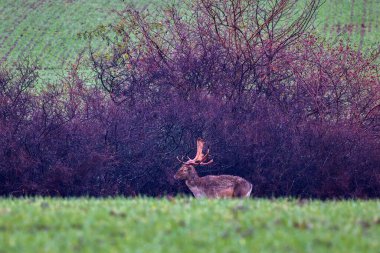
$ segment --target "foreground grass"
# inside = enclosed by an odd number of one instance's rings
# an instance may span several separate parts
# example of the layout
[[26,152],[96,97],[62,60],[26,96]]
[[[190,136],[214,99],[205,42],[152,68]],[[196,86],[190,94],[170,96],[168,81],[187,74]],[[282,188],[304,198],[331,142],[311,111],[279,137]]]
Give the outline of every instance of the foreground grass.
[[285,200],[218,200],[172,199],[173,200],[140,198],[132,199],[38,199],[0,199],[0,252],[380,252],[380,201],[346,201],[332,202]]

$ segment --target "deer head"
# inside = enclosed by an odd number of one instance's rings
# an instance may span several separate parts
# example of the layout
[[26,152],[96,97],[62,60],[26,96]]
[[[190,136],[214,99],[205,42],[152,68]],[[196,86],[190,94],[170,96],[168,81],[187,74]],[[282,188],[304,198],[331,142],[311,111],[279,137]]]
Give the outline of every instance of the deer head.
[[181,159],[177,157],[178,160],[183,164],[179,170],[177,172],[174,177],[176,179],[184,179],[193,178],[198,176],[195,170],[194,166],[202,165],[200,166],[202,166],[210,164],[214,161],[213,160],[209,160],[209,148],[206,153],[204,155],[203,150],[205,142],[202,138],[198,138],[197,141],[197,149],[196,156],[192,159],[188,157],[187,156],[188,160],[186,161],[183,160],[183,156]]

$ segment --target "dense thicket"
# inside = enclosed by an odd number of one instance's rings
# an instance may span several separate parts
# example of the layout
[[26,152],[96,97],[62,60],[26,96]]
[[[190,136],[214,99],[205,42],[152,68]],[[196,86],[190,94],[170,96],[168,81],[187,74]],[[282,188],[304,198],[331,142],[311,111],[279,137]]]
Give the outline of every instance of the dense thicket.
[[32,87],[37,74],[33,68],[22,64],[12,71],[2,70],[0,80],[0,125],[1,129],[0,158],[0,195],[45,194],[66,196],[87,195],[146,194],[155,196],[186,191],[184,184],[173,180],[173,174],[180,167],[175,157],[180,154],[193,155],[196,137],[203,136],[208,142],[215,162],[207,168],[198,168],[200,174],[232,174],[242,176],[254,184],[253,196],[345,197],[380,197],[380,101],[379,68],[374,62],[376,55],[366,56],[341,43],[331,47],[306,32],[320,1],[310,1],[302,13],[293,13],[290,1],[207,1],[199,0],[190,2],[186,8],[167,7],[160,15],[129,8],[120,13],[121,22],[112,27],[112,33],[103,33],[104,27],[94,33],[102,34],[110,46],[104,53],[91,51],[92,68],[97,75],[97,86],[90,85],[80,78],[75,67],[61,83],[36,92]]

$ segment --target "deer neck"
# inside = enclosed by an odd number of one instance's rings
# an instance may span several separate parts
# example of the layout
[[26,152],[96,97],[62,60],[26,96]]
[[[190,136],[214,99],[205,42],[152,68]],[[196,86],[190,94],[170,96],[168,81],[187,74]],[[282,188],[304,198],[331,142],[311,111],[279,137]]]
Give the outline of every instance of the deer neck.
[[199,179],[200,178],[195,170],[194,168],[186,180],[186,184],[189,186],[191,186],[196,185]]

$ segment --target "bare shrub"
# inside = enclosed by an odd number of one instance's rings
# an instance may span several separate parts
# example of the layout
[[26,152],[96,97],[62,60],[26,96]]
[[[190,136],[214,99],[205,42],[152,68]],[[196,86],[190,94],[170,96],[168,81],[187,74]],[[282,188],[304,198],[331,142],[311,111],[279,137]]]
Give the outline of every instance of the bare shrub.
[[309,1],[304,10],[296,15],[292,12],[291,1],[224,1],[220,2],[196,0],[188,3],[188,8],[165,7],[160,15],[128,8],[120,13],[120,22],[108,33],[97,31],[109,44],[108,50],[97,52],[91,48],[91,64],[99,85],[94,86],[79,76],[76,65],[60,83],[38,90],[33,88],[37,75],[34,66],[20,66],[14,71],[1,70],[0,75],[0,185],[0,194],[24,195],[35,194],[68,196],[89,195],[96,196],[145,194],[155,196],[189,191],[172,178],[179,165],[175,157],[179,154],[192,155],[194,140],[201,136],[208,139],[215,163],[204,170],[198,170],[199,174],[228,174],[241,176],[253,183],[253,196],[290,196],[328,198],[343,197],[380,197],[380,102],[379,69],[375,61],[378,54],[363,55],[342,43],[331,46],[306,32],[320,1]]

